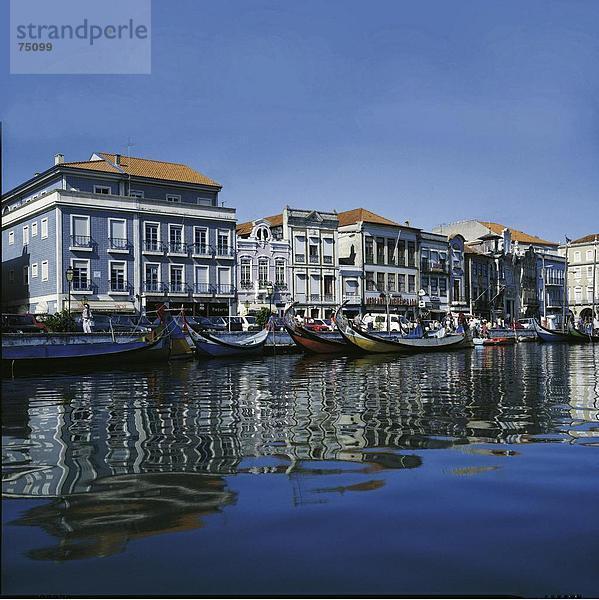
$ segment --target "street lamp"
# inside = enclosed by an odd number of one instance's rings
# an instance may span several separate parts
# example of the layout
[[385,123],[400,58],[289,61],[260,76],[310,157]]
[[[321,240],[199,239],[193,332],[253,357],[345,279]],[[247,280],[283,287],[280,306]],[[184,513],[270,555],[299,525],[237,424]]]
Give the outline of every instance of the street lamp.
[[73,267],[69,266],[66,271],[65,275],[69,285],[68,292],[68,312],[69,318],[70,320],[71,312],[71,287],[74,276],[74,272]]

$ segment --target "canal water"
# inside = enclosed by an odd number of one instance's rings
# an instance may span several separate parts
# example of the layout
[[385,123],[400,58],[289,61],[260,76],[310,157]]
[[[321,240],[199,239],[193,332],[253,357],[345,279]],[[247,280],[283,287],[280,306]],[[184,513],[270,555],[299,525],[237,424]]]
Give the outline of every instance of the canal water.
[[172,364],[135,370],[36,376],[5,380],[2,386],[3,480],[2,593],[7,594],[93,595],[98,594],[178,595],[183,594],[406,594],[599,595],[599,348],[529,344],[429,355],[319,358],[299,355]]

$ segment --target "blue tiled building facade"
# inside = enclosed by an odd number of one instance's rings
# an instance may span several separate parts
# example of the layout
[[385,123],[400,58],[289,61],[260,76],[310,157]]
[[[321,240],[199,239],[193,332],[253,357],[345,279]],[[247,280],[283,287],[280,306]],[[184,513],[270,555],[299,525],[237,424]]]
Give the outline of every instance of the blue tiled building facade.
[[[2,311],[52,313],[67,307],[70,299],[72,311],[80,310],[83,301],[88,301],[93,310],[117,313],[150,311],[165,300],[175,307],[183,306],[193,314],[206,315],[236,314],[235,265],[235,209],[219,206],[220,184],[184,165],[97,152],[88,161],[65,163],[60,154],[51,168],[2,196]],[[66,274],[71,267],[73,278],[69,285]]]

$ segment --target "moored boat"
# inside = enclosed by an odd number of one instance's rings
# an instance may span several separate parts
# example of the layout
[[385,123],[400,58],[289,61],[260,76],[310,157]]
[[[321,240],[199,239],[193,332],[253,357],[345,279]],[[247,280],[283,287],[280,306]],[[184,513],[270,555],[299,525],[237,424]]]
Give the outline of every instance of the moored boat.
[[231,342],[217,337],[207,331],[197,332],[188,326],[188,332],[195,345],[197,351],[199,355],[208,357],[245,356],[260,354],[262,353],[269,334],[269,330],[265,329],[257,333],[238,342]]

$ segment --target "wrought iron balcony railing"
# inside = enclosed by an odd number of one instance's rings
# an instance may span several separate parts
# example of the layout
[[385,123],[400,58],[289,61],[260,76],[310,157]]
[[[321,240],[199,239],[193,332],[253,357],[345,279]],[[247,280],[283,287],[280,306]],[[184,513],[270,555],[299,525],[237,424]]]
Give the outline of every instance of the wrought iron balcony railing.
[[131,245],[126,238],[112,238],[112,237],[108,239],[109,245],[109,249],[114,250],[129,250]]
[[143,245],[143,250],[147,252],[163,252],[164,247],[162,242],[158,240],[144,240]]
[[93,241],[91,237],[92,236],[71,235],[70,240],[70,245],[72,248],[91,249],[93,246]]
[[187,245],[181,242],[169,242],[168,247],[168,252],[174,254],[187,254]]

